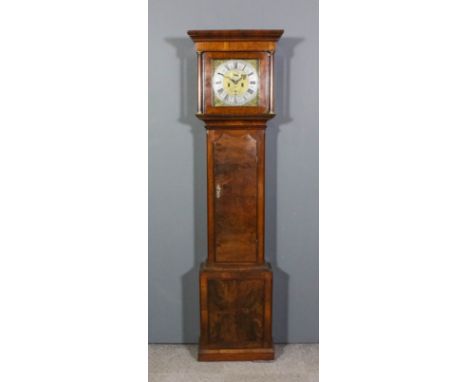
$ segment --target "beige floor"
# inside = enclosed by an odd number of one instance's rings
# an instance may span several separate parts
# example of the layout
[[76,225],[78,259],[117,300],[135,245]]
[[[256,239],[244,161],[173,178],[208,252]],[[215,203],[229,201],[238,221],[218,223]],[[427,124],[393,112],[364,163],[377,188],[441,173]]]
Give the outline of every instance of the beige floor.
[[319,362],[319,344],[299,344],[297,345],[276,345],[276,361],[246,362],[196,362],[197,345],[149,345],[149,382],[284,382],[318,382]]

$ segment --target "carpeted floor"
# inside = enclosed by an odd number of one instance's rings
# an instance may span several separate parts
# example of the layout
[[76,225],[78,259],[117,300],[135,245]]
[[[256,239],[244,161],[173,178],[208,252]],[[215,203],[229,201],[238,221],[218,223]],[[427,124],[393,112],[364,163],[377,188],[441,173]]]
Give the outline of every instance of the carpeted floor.
[[318,382],[319,356],[319,344],[297,344],[293,345],[276,345],[276,360],[272,361],[246,362],[197,362],[197,345],[149,345],[149,382],[285,382]]

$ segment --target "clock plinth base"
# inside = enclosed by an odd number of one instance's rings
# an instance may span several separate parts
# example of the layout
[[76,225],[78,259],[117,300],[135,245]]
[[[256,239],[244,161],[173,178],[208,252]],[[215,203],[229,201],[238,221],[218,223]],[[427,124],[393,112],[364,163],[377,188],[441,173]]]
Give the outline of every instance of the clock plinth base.
[[200,275],[201,334],[200,338],[198,360],[203,361],[216,361],[269,360],[275,359],[272,338],[272,272],[268,263],[251,267],[230,265],[208,264],[201,264]]
[[198,361],[204,362],[223,361],[241,361],[274,360],[275,356],[273,346],[262,348],[245,348],[241,349],[223,348],[206,348],[200,345],[198,355]]

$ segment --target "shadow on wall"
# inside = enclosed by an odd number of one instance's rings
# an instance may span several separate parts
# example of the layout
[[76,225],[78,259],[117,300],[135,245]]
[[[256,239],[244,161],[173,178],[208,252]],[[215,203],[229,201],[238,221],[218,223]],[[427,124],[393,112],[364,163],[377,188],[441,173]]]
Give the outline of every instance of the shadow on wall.
[[199,266],[205,259],[207,252],[207,237],[206,170],[206,150],[205,146],[206,134],[203,123],[195,115],[197,108],[197,57],[192,40],[187,35],[187,38],[166,38],[167,42],[174,47],[179,60],[180,96],[180,112],[179,121],[189,128],[193,136],[193,142],[194,148],[193,152],[194,190],[193,200],[194,210],[194,263],[193,268],[182,276],[182,298],[183,330],[182,337],[184,343],[197,343],[199,334],[199,313],[198,274]]
[[[193,162],[194,178],[194,267],[182,276],[183,332],[183,343],[197,343],[199,335],[199,298],[198,287],[199,265],[206,259],[207,253],[206,154],[206,133],[202,122],[195,117],[197,106],[197,59],[192,40],[188,38],[166,38],[167,42],[174,47],[179,60],[180,82],[180,114],[179,121],[188,126],[193,134],[194,154]],[[269,122],[266,137],[266,192],[265,205],[266,213],[265,254],[266,258],[271,264],[274,276],[273,301],[273,338],[276,343],[288,343],[288,289],[289,275],[279,268],[276,239],[277,225],[277,193],[277,138],[280,131],[280,126],[290,123],[292,119],[289,112],[289,94],[290,64],[294,49],[303,39],[284,37],[279,42],[275,59],[276,81],[276,110],[277,116]]]
[[289,283],[289,275],[281,269],[278,262],[277,239],[278,222],[277,217],[277,165],[278,137],[282,126],[289,124],[293,119],[290,114],[289,102],[290,98],[290,65],[296,45],[303,41],[303,38],[284,37],[279,40],[275,57],[275,102],[276,116],[268,122],[268,126],[266,134],[265,155],[266,155],[265,178],[265,257],[271,264],[273,271],[273,339],[275,343],[289,343],[288,335]]

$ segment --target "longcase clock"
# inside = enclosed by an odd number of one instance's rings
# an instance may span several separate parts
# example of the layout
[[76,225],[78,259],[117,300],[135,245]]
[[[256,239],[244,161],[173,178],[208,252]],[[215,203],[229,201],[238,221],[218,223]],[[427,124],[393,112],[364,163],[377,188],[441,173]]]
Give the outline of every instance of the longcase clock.
[[200,270],[200,322],[201,326],[198,357],[200,361],[252,360],[266,360],[275,359],[272,337],[272,273],[270,265],[265,262],[264,246],[265,132],[268,120],[274,117],[274,54],[277,40],[281,37],[283,30],[195,30],[187,32],[195,44],[198,57],[198,105],[197,116],[205,122],[207,133],[208,229],[208,255]]

